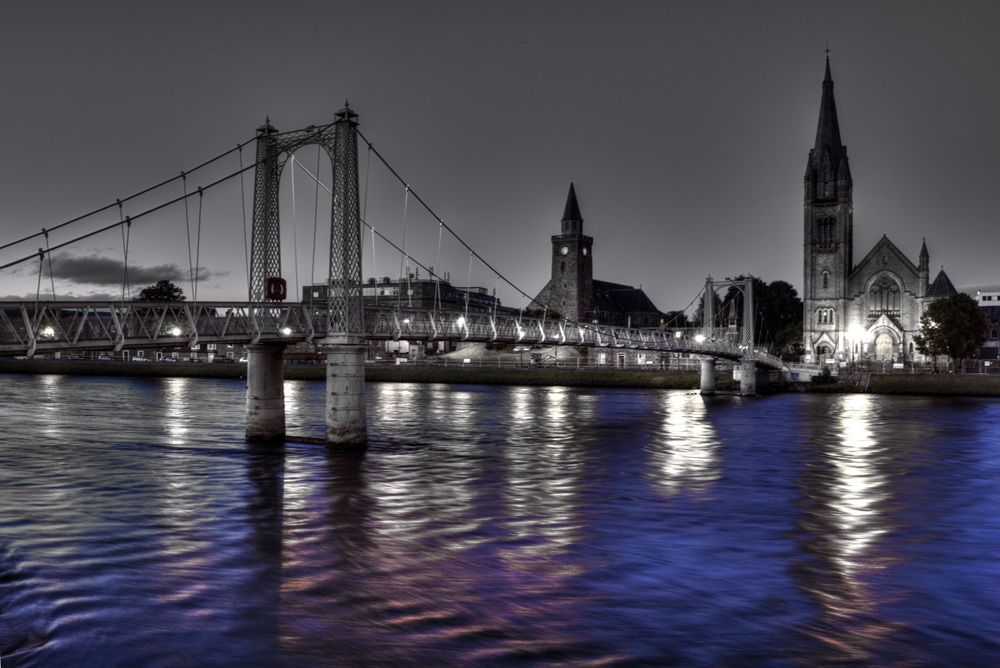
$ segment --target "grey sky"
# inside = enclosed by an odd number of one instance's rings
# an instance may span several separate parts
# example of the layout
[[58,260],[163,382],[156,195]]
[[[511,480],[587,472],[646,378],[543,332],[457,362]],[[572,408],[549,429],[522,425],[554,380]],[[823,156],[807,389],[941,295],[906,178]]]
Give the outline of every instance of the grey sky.
[[[934,272],[943,264],[958,287],[1000,284],[995,247],[1000,228],[993,200],[1000,178],[1000,4],[900,2],[506,3],[99,3],[95,6],[65,2],[13,4],[0,25],[0,82],[8,159],[0,169],[0,243],[49,227],[155,184],[251,138],[267,114],[281,131],[329,122],[346,97],[361,117],[361,130],[426,201],[480,253],[532,295],[548,281],[550,236],[556,233],[570,178],[575,182],[587,233],[595,238],[595,278],[643,286],[660,310],[683,308],[710,274],[720,278],[748,271],[767,280],[784,279],[802,289],[802,177],[818,116],[825,45],[828,40],[842,135],[850,155],[855,197],[855,258],[862,258],[884,233],[914,261],[925,236]],[[242,208],[238,181],[203,198],[200,265],[210,274],[199,288],[200,299],[239,299],[246,295]],[[184,207],[176,206],[133,224],[128,262],[138,270],[173,265],[184,276],[189,266]],[[314,192],[303,173],[295,173],[299,285],[325,276],[323,250],[311,257]],[[399,242],[403,215],[403,189],[373,163],[367,219]],[[437,226],[410,205],[406,245],[425,264],[436,264]],[[122,260],[122,235],[110,231],[73,247],[73,255]],[[291,185],[287,170],[282,182],[284,274],[294,290]],[[0,272],[0,295],[34,295],[37,277],[32,271]],[[365,275],[397,276],[400,258],[379,245],[373,270],[369,238],[365,248]],[[464,285],[469,256],[446,243],[441,266]],[[51,244],[118,219],[115,212],[53,234]],[[0,264],[37,251],[41,239],[0,252]],[[57,272],[56,293],[108,290],[71,281]],[[180,194],[180,183],[125,209],[125,214]],[[472,283],[492,287],[496,278],[474,265]],[[187,210],[195,253],[197,201]],[[307,148],[296,157],[313,170],[317,152]],[[330,203],[321,196],[320,249]],[[236,156],[204,179],[237,168]],[[500,288],[505,304],[517,306],[514,292]]]

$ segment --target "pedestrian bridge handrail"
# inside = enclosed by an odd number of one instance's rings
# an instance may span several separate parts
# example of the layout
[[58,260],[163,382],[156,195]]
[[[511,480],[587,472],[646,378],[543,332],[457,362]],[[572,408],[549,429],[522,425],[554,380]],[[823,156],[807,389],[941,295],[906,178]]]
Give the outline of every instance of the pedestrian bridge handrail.
[[[13,355],[64,350],[121,350],[125,348],[174,347],[213,343],[286,343],[311,342],[325,337],[328,326],[326,304],[261,302],[159,302],[51,301],[47,302],[0,302],[0,354]],[[736,337],[707,338],[692,330],[664,331],[504,315],[444,310],[370,306],[364,308],[364,338],[371,340],[454,341],[543,344],[638,349],[664,352],[696,354],[734,360],[751,359],[763,366],[776,369],[785,367],[779,358],[758,350],[745,351]]]

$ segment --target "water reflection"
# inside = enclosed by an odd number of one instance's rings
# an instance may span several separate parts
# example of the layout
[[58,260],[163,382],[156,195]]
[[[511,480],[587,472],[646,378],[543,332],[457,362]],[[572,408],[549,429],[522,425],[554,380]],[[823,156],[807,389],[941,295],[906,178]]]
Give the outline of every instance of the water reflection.
[[578,565],[558,560],[579,537],[582,524],[577,504],[585,466],[585,449],[578,444],[579,433],[589,428],[593,401],[575,390],[560,387],[542,388],[515,387],[509,389],[507,395],[509,406],[506,410],[511,416],[509,436],[501,454],[506,468],[501,492],[507,508],[505,525],[510,534],[510,540],[502,555],[507,569],[514,571],[544,572],[555,577],[568,577],[578,572]]
[[[803,544],[808,553],[819,560],[819,564],[807,564],[796,572],[804,590],[820,608],[820,614],[806,632],[821,642],[821,658],[830,664],[848,662],[868,662],[876,659],[875,652],[894,630],[894,625],[885,619],[879,609],[885,596],[878,591],[876,572],[895,561],[880,538],[893,528],[888,512],[892,491],[888,469],[890,457],[881,440],[886,436],[876,403],[880,398],[869,395],[846,395],[835,402],[821,404],[829,412],[812,416],[808,421],[808,458],[799,485],[804,495],[800,501],[806,512],[799,526],[804,532]],[[815,656],[809,663],[816,666]]]
[[650,455],[650,467],[647,474],[664,496],[670,497],[684,490],[696,495],[706,493],[713,482],[720,477],[718,450],[722,442],[718,437],[714,426],[708,418],[707,399],[697,394],[689,393],[665,392],[661,394],[659,410],[660,426],[654,440],[648,448]]

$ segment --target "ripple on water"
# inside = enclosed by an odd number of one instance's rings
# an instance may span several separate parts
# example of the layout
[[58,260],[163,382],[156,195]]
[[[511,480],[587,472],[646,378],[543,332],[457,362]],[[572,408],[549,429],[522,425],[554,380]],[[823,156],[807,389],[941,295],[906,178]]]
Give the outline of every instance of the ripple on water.
[[[993,666],[1000,655],[993,561],[1000,550],[1000,449],[994,432],[1000,401],[846,396],[781,396],[758,400],[658,391],[388,384],[368,384],[371,445],[364,453],[339,453],[313,446],[250,447],[243,440],[244,384],[198,379],[117,379],[10,376],[0,387],[0,417],[7,428],[0,452],[0,649],[5,666],[352,665],[940,665]],[[289,430],[320,436],[325,389],[322,383],[288,382]]]

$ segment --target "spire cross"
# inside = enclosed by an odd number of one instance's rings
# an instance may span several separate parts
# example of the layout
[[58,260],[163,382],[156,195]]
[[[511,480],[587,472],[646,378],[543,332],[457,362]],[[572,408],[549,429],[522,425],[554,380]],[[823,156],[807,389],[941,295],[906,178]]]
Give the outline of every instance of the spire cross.
[[825,54],[826,52],[826,56],[827,62],[829,59],[829,55],[830,51],[828,41],[826,44]]

